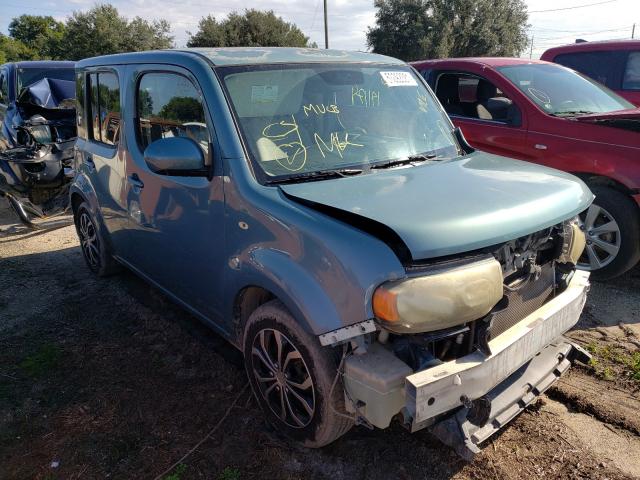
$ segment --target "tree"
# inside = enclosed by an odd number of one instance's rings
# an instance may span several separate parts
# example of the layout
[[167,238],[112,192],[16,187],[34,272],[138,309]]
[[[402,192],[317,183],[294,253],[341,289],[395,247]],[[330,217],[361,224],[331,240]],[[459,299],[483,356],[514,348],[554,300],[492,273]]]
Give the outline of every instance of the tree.
[[398,57],[406,61],[429,58],[476,56],[517,56],[525,49],[528,41],[526,33],[528,15],[524,0],[375,0],[376,14],[376,25],[367,31],[367,42],[374,52]]
[[219,21],[211,15],[201,18],[198,27],[198,31],[194,34],[189,33],[189,39],[187,43],[189,47],[269,46],[315,47],[315,44],[309,44],[309,38],[294,24],[285,22],[281,17],[277,17],[273,11],[261,11],[253,9],[247,9],[243,15],[236,12],[229,14],[227,18]]
[[154,49],[169,48],[173,46],[173,38],[170,34],[170,25],[164,20],[149,22],[139,17],[134,18],[131,22],[121,16],[116,8],[110,5],[98,5],[86,12],[75,12],[67,20],[66,28],[63,39],[66,58],[74,60],[100,55]]
[[158,114],[159,118],[174,120],[180,122],[204,122],[204,111],[202,105],[198,99],[190,97],[173,97],[168,103],[164,105]]
[[0,33],[0,64],[6,62],[13,62],[17,61],[38,59],[39,55],[20,41],[4,35]]
[[64,35],[65,27],[63,23],[56,20],[50,16],[21,15],[10,22],[8,30],[10,35],[14,40],[22,42],[25,46],[33,52],[34,57],[45,59],[58,58],[61,54],[61,41]]

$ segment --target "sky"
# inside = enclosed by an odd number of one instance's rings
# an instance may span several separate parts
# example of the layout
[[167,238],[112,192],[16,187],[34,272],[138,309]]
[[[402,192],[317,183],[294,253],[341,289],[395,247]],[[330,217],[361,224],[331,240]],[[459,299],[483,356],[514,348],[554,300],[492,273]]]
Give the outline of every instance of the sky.
[[[572,42],[577,38],[596,40],[631,37],[633,22],[637,23],[636,38],[640,38],[640,0],[526,0],[529,11],[529,36],[533,38],[533,52],[529,50],[522,55],[537,58],[549,47]],[[160,17],[170,21],[176,46],[184,47],[188,39],[188,33],[197,31],[198,20],[209,13],[220,19],[235,10],[242,12],[246,8],[272,10],[287,21],[295,23],[307,35],[320,46],[324,46],[323,15],[322,0],[137,0],[103,0],[116,6],[122,15],[131,18],[139,16],[149,20]],[[357,50],[366,50],[366,29],[375,23],[375,11],[372,0],[328,0],[329,46],[333,48]],[[74,11],[90,9],[97,0],[0,0],[0,31],[6,34],[11,19],[22,14],[50,15],[62,21]]]

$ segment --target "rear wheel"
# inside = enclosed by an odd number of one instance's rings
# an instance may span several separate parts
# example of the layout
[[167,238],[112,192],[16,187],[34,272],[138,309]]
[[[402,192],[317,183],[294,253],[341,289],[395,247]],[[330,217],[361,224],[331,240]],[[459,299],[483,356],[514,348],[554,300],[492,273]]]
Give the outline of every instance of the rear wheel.
[[261,306],[250,316],[245,330],[244,341],[245,367],[255,396],[271,424],[287,436],[309,447],[320,447],[332,442],[348,431],[353,423],[344,413],[344,395],[341,381],[338,377],[332,392],[332,388],[337,372],[337,359],[333,350],[321,347],[317,339],[303,330],[282,304],[277,299]]
[[640,213],[635,203],[626,195],[613,189],[601,186],[595,186],[591,188],[596,197],[592,205],[581,215],[587,242],[586,248],[578,264],[579,268],[591,271],[594,278],[601,280],[611,279],[624,273],[637,264],[640,257]]
[[82,202],[78,207],[74,216],[74,221],[79,239],[83,256],[87,265],[92,272],[99,276],[107,276],[119,271],[119,264],[113,259],[107,243],[97,226],[97,223],[86,202]]

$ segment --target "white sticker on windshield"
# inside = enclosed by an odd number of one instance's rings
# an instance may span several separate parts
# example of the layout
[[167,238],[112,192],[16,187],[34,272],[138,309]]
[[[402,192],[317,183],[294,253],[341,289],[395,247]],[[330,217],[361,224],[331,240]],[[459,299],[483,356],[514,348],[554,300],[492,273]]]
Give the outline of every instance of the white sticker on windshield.
[[384,83],[387,87],[404,86],[417,86],[417,83],[414,77],[409,72],[403,71],[381,71],[380,74]]
[[276,102],[278,95],[278,85],[260,85],[258,86],[252,86],[251,103],[267,103]]

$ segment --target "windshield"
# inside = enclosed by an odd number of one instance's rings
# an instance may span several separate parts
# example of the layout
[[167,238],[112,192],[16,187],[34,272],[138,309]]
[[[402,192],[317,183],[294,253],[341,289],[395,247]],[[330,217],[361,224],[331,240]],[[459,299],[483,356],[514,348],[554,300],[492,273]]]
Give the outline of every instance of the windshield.
[[450,123],[431,94],[410,67],[403,65],[339,64],[312,64],[241,66],[218,68],[252,161],[262,179],[349,168],[362,168],[383,162],[424,154],[431,158],[457,156],[458,148]]
[[542,109],[552,115],[565,116],[595,113],[603,113],[636,107],[607,88],[591,79],[564,67],[547,64],[526,64],[521,65],[498,67],[498,70],[510,80],[513,84]]
[[62,80],[75,81],[75,70],[72,68],[54,68],[56,69],[48,68],[19,68],[17,71],[17,91],[19,95],[23,88],[31,85],[36,82],[46,78],[58,79]]

